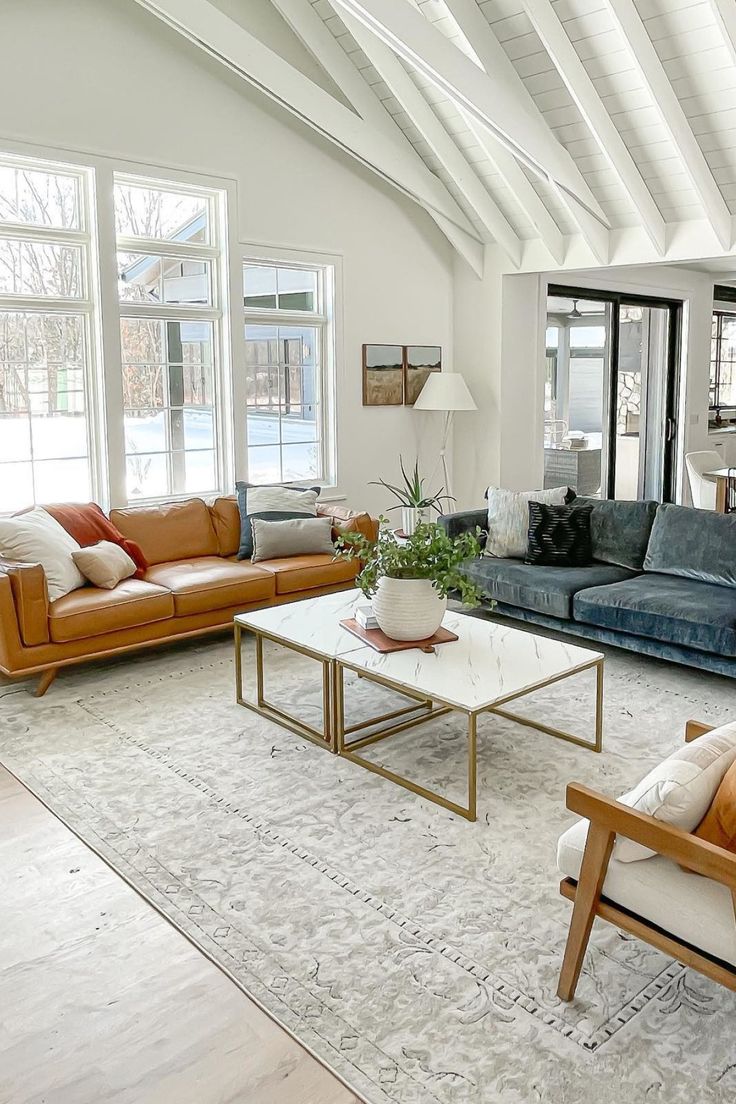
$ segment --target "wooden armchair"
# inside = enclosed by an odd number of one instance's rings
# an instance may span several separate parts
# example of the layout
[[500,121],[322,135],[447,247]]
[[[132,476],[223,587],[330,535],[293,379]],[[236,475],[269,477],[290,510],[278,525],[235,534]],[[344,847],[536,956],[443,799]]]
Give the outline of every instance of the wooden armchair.
[[[595,917],[599,917],[655,947],[732,990],[736,990],[736,855],[574,782],[567,787],[567,808],[590,821],[578,877],[565,876],[559,888],[563,896],[575,902],[558,987],[558,996],[565,1001],[573,1000]],[[656,919],[681,932],[675,934],[649,916],[626,907],[621,901],[626,878],[639,880],[638,893],[642,897],[641,882],[656,873],[661,900]],[[610,859],[617,834],[633,840],[658,853],[655,858],[627,864]],[[684,739],[691,741],[714,727],[690,720]],[[686,914],[702,908],[702,924],[689,924],[677,915],[679,898]],[[616,882],[610,897],[603,893],[609,871]],[[728,920],[734,930],[730,943],[724,943],[718,934],[727,931]],[[696,877],[702,875],[719,885],[711,886]],[[694,940],[682,938],[685,927]],[[560,861],[561,872],[567,873],[565,861]]]

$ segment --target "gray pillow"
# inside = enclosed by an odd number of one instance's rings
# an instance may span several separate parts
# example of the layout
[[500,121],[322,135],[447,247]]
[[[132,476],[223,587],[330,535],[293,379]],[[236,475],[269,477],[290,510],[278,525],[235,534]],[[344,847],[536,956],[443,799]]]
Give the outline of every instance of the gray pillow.
[[484,555],[505,558],[524,558],[527,552],[529,524],[529,502],[533,501],[551,505],[562,505],[566,503],[569,489],[565,486],[553,489],[517,492],[489,487],[486,494],[488,505],[488,534]]
[[251,520],[253,539],[252,563],[278,558],[300,555],[323,554],[335,555],[335,547],[331,538],[332,520],[328,517],[306,518],[283,520],[266,520],[253,516]]

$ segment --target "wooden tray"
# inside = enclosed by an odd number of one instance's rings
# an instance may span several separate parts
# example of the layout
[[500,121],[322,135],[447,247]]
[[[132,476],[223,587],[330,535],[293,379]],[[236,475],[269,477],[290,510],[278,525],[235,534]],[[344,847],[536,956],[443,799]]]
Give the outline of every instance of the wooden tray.
[[420,641],[399,641],[388,638],[379,628],[367,629],[362,628],[355,619],[340,620],[340,625],[378,652],[383,653],[390,653],[413,649],[418,649],[426,653],[433,653],[435,645],[459,640],[458,636],[449,630],[442,627],[431,637]]

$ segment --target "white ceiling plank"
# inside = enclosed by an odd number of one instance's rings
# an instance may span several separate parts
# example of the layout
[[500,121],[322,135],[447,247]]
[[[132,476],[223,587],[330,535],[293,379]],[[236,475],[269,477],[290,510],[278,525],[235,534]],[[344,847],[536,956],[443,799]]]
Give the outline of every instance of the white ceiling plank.
[[552,59],[572,98],[612,169],[633,203],[652,242],[660,255],[664,253],[666,233],[664,220],[637,167],[602,101],[593,83],[549,0],[523,0],[525,8],[538,36]]
[[391,136],[378,130],[335,99],[215,6],[210,0],[135,0],[143,7],[261,91],[312,128],[420,204],[444,228],[450,223],[459,231],[452,244],[476,242],[463,255],[475,270],[482,245],[473,225],[442,183],[412,151]]
[[[552,133],[537,104],[526,87],[522,78],[509,58],[485,16],[474,0],[443,0],[464,37],[471,46],[483,69],[488,73],[502,74],[515,95],[517,101],[526,112],[536,116],[543,127],[547,128],[553,140],[559,141]],[[583,217],[585,209],[578,204],[563,190],[555,189],[559,199],[589,245],[597,259],[606,264],[608,259],[608,249],[605,243],[605,237],[591,220]],[[552,63],[545,53],[545,68]]]
[[679,155],[706,214],[723,248],[730,249],[732,237],[730,211],[709,169],[708,164],[678,99],[673,90],[663,66],[633,0],[604,0],[624,38],[661,119]]
[[515,265],[520,263],[522,246],[518,236],[476,173],[412,80],[393,51],[358,20],[342,9],[337,0],[329,0],[340,13],[349,31],[413,124],[421,134],[440,163],[453,179],[456,186],[472,208],[492,239],[496,241]]
[[708,0],[730,55],[732,63],[736,65],[736,4],[731,0]]
[[554,181],[560,190],[567,193],[606,226],[607,222],[604,212],[568,153],[552,134],[537,110],[530,112],[519,103],[517,84],[509,82],[506,73],[495,68],[486,73],[452,43],[406,0],[336,0],[343,8],[356,17],[399,55],[482,123],[519,159],[543,179]]

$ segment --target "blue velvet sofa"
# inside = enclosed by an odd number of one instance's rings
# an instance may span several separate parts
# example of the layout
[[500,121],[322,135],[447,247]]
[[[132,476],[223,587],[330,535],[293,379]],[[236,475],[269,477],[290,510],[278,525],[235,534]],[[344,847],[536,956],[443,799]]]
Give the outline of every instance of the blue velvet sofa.
[[[503,559],[485,555],[467,563],[465,571],[496,602],[492,613],[514,618],[736,678],[736,516],[653,502],[631,502],[576,498],[575,504],[594,506],[591,518],[594,563],[585,567],[549,567],[528,565],[517,559]],[[441,516],[440,522],[450,535],[489,526],[485,509]]]

